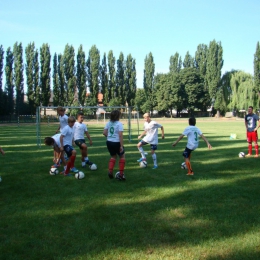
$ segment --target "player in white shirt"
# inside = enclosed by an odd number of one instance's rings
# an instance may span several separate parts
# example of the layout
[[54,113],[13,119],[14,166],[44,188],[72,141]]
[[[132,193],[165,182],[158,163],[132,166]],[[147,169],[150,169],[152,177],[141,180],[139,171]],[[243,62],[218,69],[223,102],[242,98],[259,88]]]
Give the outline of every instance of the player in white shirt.
[[147,145],[145,144],[150,144],[151,151],[153,162],[154,164],[153,169],[157,169],[158,168],[157,161],[157,157],[155,151],[156,149],[157,151],[158,139],[158,128],[161,128],[162,135],[162,139],[164,139],[164,129],[162,125],[157,123],[156,121],[151,120],[150,115],[149,113],[145,113],[143,116],[145,121],[144,126],[144,131],[140,136],[139,134],[138,139],[141,139],[145,134],[145,136],[137,145],[137,147],[140,152],[142,157],[138,160],[137,159],[138,162],[145,161],[146,159],[145,153],[142,146]]
[[191,155],[191,152],[195,150],[198,147],[199,143],[199,137],[201,137],[206,143],[209,149],[213,148],[212,147],[206,138],[202,133],[200,129],[195,126],[196,124],[196,119],[194,118],[189,118],[189,126],[185,128],[183,132],[179,137],[172,145],[174,148],[180,140],[185,136],[188,138],[186,147],[183,153],[188,172],[187,175],[194,175],[194,173],[191,167],[190,159]]
[[83,112],[79,112],[77,115],[77,123],[76,121],[73,127],[74,129],[74,140],[76,145],[80,148],[81,154],[82,167],[86,167],[86,164],[90,165],[94,164],[90,161],[89,162],[88,153],[88,149],[86,144],[85,141],[84,135],[86,134],[87,137],[89,141],[90,147],[92,144],[92,140],[88,132],[87,126],[83,123],[84,119],[84,115]]
[[67,125],[68,125],[68,117],[65,113],[65,108],[61,107],[58,107],[57,110],[57,112],[59,116],[59,121],[60,123],[58,128],[56,132],[56,135],[59,131],[61,132],[63,128]]
[[115,176],[119,180],[120,180],[124,181],[125,179],[124,171],[125,165],[125,153],[123,143],[123,126],[121,122],[119,121],[120,115],[120,111],[116,110],[112,111],[110,116],[110,120],[106,125],[103,132],[103,135],[107,137],[107,148],[111,156],[108,167],[108,175],[111,180],[113,177],[113,170],[116,162],[117,156],[118,155],[120,159],[119,160],[119,170],[120,174]]
[[61,147],[60,148],[61,151],[65,151],[69,160],[68,159],[66,170],[63,172],[64,176],[71,176],[69,173],[70,169],[73,173],[75,173],[79,171],[74,167],[74,163],[76,158],[76,150],[73,148],[72,143],[73,143],[74,131],[73,127],[75,123],[76,119],[72,116],[71,115],[68,119],[68,125],[63,128],[61,133],[60,140]]

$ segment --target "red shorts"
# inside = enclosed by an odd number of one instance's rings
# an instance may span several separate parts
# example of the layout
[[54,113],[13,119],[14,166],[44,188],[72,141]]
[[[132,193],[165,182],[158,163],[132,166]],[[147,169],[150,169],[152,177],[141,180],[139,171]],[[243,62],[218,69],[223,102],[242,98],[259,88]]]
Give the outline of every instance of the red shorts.
[[258,140],[258,136],[257,131],[252,131],[254,132],[247,132],[247,142],[251,143],[253,140],[253,142],[257,142]]

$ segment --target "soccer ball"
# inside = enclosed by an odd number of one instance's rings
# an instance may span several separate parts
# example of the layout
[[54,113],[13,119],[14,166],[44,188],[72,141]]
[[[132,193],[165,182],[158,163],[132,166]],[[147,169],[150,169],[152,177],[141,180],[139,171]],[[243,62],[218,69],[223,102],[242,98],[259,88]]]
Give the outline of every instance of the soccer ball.
[[75,173],[75,178],[78,179],[83,179],[85,176],[83,172],[79,171],[80,172]]
[[244,158],[245,157],[245,153],[244,152],[241,152],[237,155],[241,158]]
[[93,163],[93,164],[89,166],[90,170],[97,170],[97,165]]
[[51,168],[49,172],[51,176],[52,175],[56,175],[59,174],[59,170],[56,168]]
[[146,168],[147,166],[147,162],[145,161],[141,161],[140,164],[141,169],[142,168]]
[[181,165],[181,169],[187,169],[186,163],[184,161]]

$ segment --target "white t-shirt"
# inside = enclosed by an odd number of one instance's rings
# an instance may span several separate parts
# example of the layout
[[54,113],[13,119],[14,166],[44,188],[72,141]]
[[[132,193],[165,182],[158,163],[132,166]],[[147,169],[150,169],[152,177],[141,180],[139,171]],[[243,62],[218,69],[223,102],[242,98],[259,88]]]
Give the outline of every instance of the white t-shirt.
[[123,132],[123,124],[119,121],[109,121],[106,125],[104,129],[107,129],[108,131],[108,133],[107,140],[113,142],[120,142],[119,133],[119,132]]
[[87,126],[83,123],[75,122],[74,127],[73,125],[74,131],[74,140],[84,139],[84,136],[85,132],[89,131],[87,130]]
[[60,138],[61,134],[55,134],[55,135],[51,137],[54,139],[56,146],[60,148],[61,146],[60,142]]
[[150,144],[158,145],[158,128],[161,128],[162,126],[163,125],[159,124],[155,121],[151,120],[149,123],[147,122],[144,123],[144,130],[146,131],[146,135],[142,140]]
[[68,145],[72,145],[73,135],[74,137],[74,131],[73,127],[71,127],[68,125],[66,126],[62,129],[61,134],[63,137],[63,146]]
[[68,116],[64,114],[63,116],[59,116],[60,126],[60,132],[61,132],[63,128],[67,125],[68,125]]
[[199,143],[199,136],[203,135],[202,134],[201,130],[195,126],[189,126],[185,128],[182,134],[186,136],[187,136],[188,139],[187,144],[187,148],[194,150],[198,147]]

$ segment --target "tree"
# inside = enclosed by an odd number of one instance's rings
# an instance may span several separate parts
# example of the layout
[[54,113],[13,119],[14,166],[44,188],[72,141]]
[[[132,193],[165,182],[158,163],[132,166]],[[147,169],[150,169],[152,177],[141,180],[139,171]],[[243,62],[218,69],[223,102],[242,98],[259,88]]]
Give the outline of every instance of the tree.
[[218,43],[214,40],[210,42],[207,54],[206,78],[206,81],[208,88],[209,95],[212,102],[214,103],[215,99],[216,99],[216,95],[220,81],[221,77],[221,70],[223,66],[223,62],[224,62],[222,57],[223,55],[223,50],[221,44],[221,42]]
[[7,94],[7,98],[6,111],[8,114],[13,114],[14,110],[14,88],[13,71],[14,61],[13,52],[12,52],[10,47],[8,47],[6,54],[5,73],[6,82],[5,86],[5,90]]
[[124,106],[125,106],[126,100],[125,82],[124,75],[125,67],[124,56],[122,52],[121,51],[118,59],[117,62],[116,80],[116,87],[117,97],[120,101],[120,104]]
[[4,93],[2,84],[3,76],[3,69],[4,61],[3,63],[4,59],[4,50],[2,45],[0,45],[0,115],[4,115],[3,114],[5,108],[4,107]]
[[101,91],[103,95],[103,103],[106,107],[109,103],[109,96],[108,83],[107,66],[106,57],[106,53],[104,53],[101,66],[100,67],[100,77]]
[[183,67],[185,68],[194,67],[194,59],[189,53],[189,51],[187,51],[187,52],[184,59],[183,63]]
[[136,93],[136,74],[135,59],[133,59],[131,55],[130,53],[127,57],[125,67],[125,78],[124,76],[125,82],[125,91],[126,101],[129,107],[130,106],[134,106],[134,101]]
[[176,52],[175,55],[170,57],[170,64],[169,69],[170,73],[175,74],[175,73],[179,73],[182,67],[182,62],[181,55],[180,57],[178,52]]
[[146,95],[147,100],[146,102],[146,106],[148,110],[145,112],[153,111],[153,109],[155,105],[155,101],[154,84],[154,78],[155,66],[153,56],[151,52],[145,57],[144,68],[144,74],[143,85]]
[[22,111],[24,99],[24,92],[23,65],[23,52],[22,43],[18,44],[18,42],[17,41],[14,45],[13,49],[14,59],[14,82],[16,89],[16,114],[19,116]]
[[51,66],[50,68],[51,59],[50,48],[48,44],[43,44],[41,48],[40,49],[40,58],[41,70],[40,77],[41,97],[41,101],[43,106],[48,106],[49,100],[51,95],[50,82],[51,78],[50,80]]
[[67,95],[67,93],[65,87],[65,79],[63,63],[63,56],[64,55],[60,54],[58,56],[58,86],[60,94],[60,100],[59,105],[64,106],[66,105]]
[[74,47],[67,44],[65,47],[64,53],[63,56],[63,62],[65,81],[66,103],[67,105],[71,106],[75,98],[76,91],[76,87],[75,68],[75,54]]
[[146,107],[143,107],[143,106],[146,102],[146,95],[144,90],[143,88],[141,89],[137,89],[136,92],[135,101],[134,99],[135,108],[136,110],[144,113],[147,111]]
[[115,77],[116,73],[115,68],[115,57],[113,56],[113,52],[111,49],[108,54],[108,101],[116,97],[116,88]]
[[254,55],[254,82],[255,90],[257,91],[258,95],[258,105],[259,107],[260,99],[260,46],[259,42],[257,42],[256,51]]
[[206,73],[207,63],[207,55],[208,49],[207,45],[203,44],[199,44],[197,47],[197,49],[195,55],[195,69],[196,67],[199,71],[201,75],[205,77]]
[[91,95],[92,103],[96,105],[98,103],[97,101],[97,97],[100,90],[99,81],[99,75],[100,57],[100,53],[96,46],[94,45],[93,45],[90,50],[89,53],[89,58],[87,62],[88,72],[89,75],[88,80],[88,85]]
[[86,84],[87,78],[86,71],[86,67],[85,52],[83,51],[83,47],[84,46],[80,45],[77,56],[77,68],[76,75],[77,81],[78,95],[78,99],[80,104],[83,105],[85,104],[86,94]]
[[60,104],[61,100],[61,95],[59,86],[59,82],[58,65],[58,58],[56,53],[54,53],[53,62],[53,73],[52,77],[53,81],[53,104],[54,106],[58,106]]

